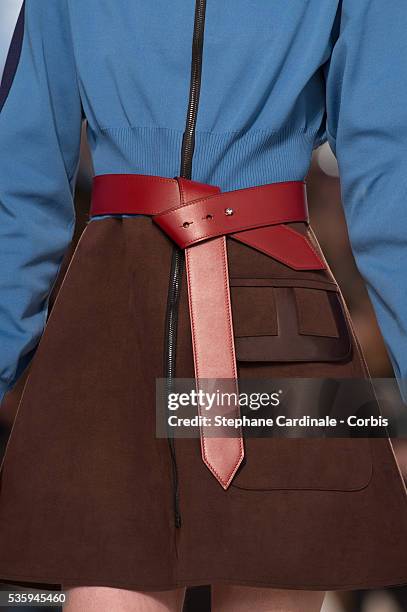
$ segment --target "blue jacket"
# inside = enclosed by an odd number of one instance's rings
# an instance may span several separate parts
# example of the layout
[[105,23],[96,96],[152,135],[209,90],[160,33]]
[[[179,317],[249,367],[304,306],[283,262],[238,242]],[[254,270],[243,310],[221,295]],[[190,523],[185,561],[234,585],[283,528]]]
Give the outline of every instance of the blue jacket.
[[[307,173],[313,148],[328,140],[339,161],[343,201],[356,262],[366,282],[397,375],[407,391],[407,94],[407,0],[259,0],[207,0],[202,79],[192,178],[227,190],[276,181],[302,180]],[[78,161],[81,123],[85,116],[95,173],[145,173],[172,177],[179,174],[180,149],[188,100],[194,1],[134,0],[25,0],[22,51],[12,82],[8,74],[7,92],[1,97],[0,135],[0,397],[11,388],[32,357],[45,325],[49,296],[74,228],[73,188]]]

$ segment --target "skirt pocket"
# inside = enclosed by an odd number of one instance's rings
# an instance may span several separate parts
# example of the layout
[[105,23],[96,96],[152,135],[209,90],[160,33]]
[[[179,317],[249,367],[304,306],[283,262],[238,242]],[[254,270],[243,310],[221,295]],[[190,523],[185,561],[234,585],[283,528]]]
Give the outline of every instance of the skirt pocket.
[[[338,285],[329,271],[295,271],[248,247],[230,242],[229,246],[230,260],[230,285],[236,356],[242,389],[245,377],[272,380],[281,377],[298,378],[292,389],[289,411],[303,415],[315,416],[316,400],[330,414],[344,408],[346,401],[331,378],[355,377],[362,368],[356,367],[361,357]],[[372,478],[372,458],[369,438],[357,437],[253,437],[245,436],[245,462],[233,480],[232,486],[249,491],[300,490],[358,491],[366,487]],[[276,414],[285,414],[284,404]]]
[[235,333],[236,357],[239,362],[304,362],[310,361],[323,362],[343,361],[351,358],[352,352],[351,334],[337,286],[331,283],[319,283],[297,279],[240,279],[234,278],[230,280],[231,288],[232,313]]
[[319,438],[315,439],[299,438],[245,438],[245,463],[232,482],[233,487],[250,491],[294,490],[337,491],[358,491],[367,487],[373,475],[373,466],[369,439],[361,438]]

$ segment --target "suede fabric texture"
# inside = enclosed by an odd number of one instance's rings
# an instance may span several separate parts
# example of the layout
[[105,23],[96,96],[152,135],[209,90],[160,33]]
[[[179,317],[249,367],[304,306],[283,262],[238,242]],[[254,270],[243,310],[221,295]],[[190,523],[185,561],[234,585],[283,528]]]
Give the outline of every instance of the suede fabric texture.
[[[164,327],[172,243],[149,218],[107,218],[91,221],[84,230],[66,274],[40,342],[21,399],[0,472],[0,577],[3,581],[44,585],[101,585],[141,590],[156,590],[220,582],[245,585],[317,590],[369,588],[407,583],[407,513],[406,492],[388,439],[246,439],[246,460],[229,489],[225,492],[202,462],[199,439],[175,439],[175,449],[179,478],[180,529],[175,527],[173,512],[173,473],[168,441],[155,436],[155,381],[163,372]],[[289,289],[293,328],[313,338],[325,337],[339,343],[344,332],[352,349],[329,361],[329,349],[323,348],[324,360],[269,362],[260,351],[259,361],[238,361],[239,378],[306,377],[369,377],[341,295],[330,271],[296,271],[248,247],[228,238],[230,284],[257,281],[256,290],[247,300],[235,295],[233,306],[237,332],[246,338],[277,337],[280,329],[275,289]],[[177,377],[194,377],[185,277],[181,292],[177,354]],[[343,320],[335,320],[329,297],[333,293],[339,301]],[[293,224],[294,229],[308,234],[316,249],[320,248],[305,225]],[[317,300],[310,300],[310,291],[319,291]]]

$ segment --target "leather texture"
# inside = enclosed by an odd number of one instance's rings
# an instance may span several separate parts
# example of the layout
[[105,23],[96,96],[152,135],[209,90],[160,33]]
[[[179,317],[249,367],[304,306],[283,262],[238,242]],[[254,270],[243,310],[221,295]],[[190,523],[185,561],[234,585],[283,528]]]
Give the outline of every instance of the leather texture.
[[306,238],[289,227],[285,225],[275,225],[242,232],[232,235],[233,238],[257,250],[278,260],[292,268],[297,270],[308,269],[325,269],[325,266],[319,256],[312,248],[312,246]]
[[138,214],[153,215],[162,212],[163,208],[170,208],[179,205],[180,197],[178,185],[176,181],[170,178],[146,175],[114,174],[97,175],[93,179],[90,215],[119,214]]
[[218,187],[188,180],[190,200],[183,202],[177,179],[134,174],[110,174],[94,177],[90,216],[109,214],[140,214],[151,215],[163,231],[182,248],[217,236],[228,235],[298,270],[326,269],[325,264],[307,238],[284,224],[299,222],[308,223],[308,212],[305,183],[301,181],[291,181],[269,184],[221,193]]
[[182,248],[212,237],[229,234],[264,226],[293,221],[303,221],[307,219],[307,206],[303,182],[284,182],[221,193],[196,200],[157,215],[154,221]]
[[[222,236],[201,243],[185,250],[189,305],[196,383],[197,391],[210,392],[219,391],[237,398],[238,390],[237,374],[228,273],[226,238]],[[219,429],[221,435],[210,437],[211,428],[202,423],[200,430],[202,459],[224,489],[228,488],[244,457],[244,449],[242,433],[231,428],[229,433],[226,426]],[[240,411],[237,403],[233,402],[231,406],[216,404],[211,408],[211,417],[220,416],[238,417]],[[181,201],[190,201],[196,193],[196,184],[189,188],[189,181],[180,177],[179,182]],[[206,406],[201,403],[198,408],[199,414],[204,417]]]
[[[95,176],[90,215],[121,214],[148,214],[166,235],[185,251],[189,306],[196,386],[198,391],[229,393],[237,398],[238,387],[236,358],[243,361],[282,359],[290,345],[296,358],[318,352],[323,344],[329,357],[344,353],[343,338],[321,338],[292,331],[292,317],[295,306],[292,290],[280,287],[279,296],[291,296],[288,309],[278,308],[275,334],[246,337],[237,336],[233,326],[228,259],[226,240],[230,238],[247,245],[297,270],[324,270],[326,266],[309,239],[285,224],[299,222],[308,223],[308,213],[305,183],[301,181],[291,181],[264,185],[222,193],[218,187],[178,177],[172,179],[156,176],[115,174]],[[242,431],[226,425],[216,428],[216,436],[210,435],[211,429],[203,423],[200,429],[202,460],[224,489],[228,489],[244,458],[244,447]],[[239,405],[233,402],[228,405],[212,405],[210,416],[239,416]],[[268,299],[263,319],[269,321]],[[206,405],[199,405],[199,413],[204,417]],[[268,290],[263,288],[257,294],[264,297]],[[256,316],[261,318],[260,308]]]

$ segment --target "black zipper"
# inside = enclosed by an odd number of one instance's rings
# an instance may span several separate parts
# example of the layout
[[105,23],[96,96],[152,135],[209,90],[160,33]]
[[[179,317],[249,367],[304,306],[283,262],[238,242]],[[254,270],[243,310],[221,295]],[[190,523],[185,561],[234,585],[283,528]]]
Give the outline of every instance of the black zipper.
[[[166,389],[165,398],[167,399],[173,388],[173,379],[175,375],[176,355],[177,328],[178,324],[178,309],[184,260],[183,253],[177,248],[173,249],[167,301],[167,306],[165,328],[164,369],[164,375],[166,383]],[[172,464],[174,520],[176,528],[181,527],[181,516],[179,506],[179,495],[178,472],[175,449],[174,439],[169,431],[168,440]]]
[[191,180],[192,167],[192,163],[195,141],[195,131],[199,100],[201,81],[203,46],[205,20],[206,0],[196,0],[195,7],[194,29],[192,45],[191,74],[189,98],[185,129],[183,136],[181,155],[181,159],[180,176]]
[[[189,98],[185,128],[183,135],[181,154],[180,177],[191,179],[193,154],[195,145],[195,133],[200,91],[202,67],[202,58],[205,20],[206,0],[196,0],[195,5],[194,28],[193,33]],[[174,246],[172,256],[167,302],[165,329],[164,370],[164,377],[167,382],[167,393],[171,392],[176,371],[176,352],[179,304],[182,277],[184,268],[184,251],[178,247]],[[174,495],[174,518],[177,529],[181,526],[181,516],[179,504],[179,491],[178,474],[174,438],[168,437],[172,462]]]

